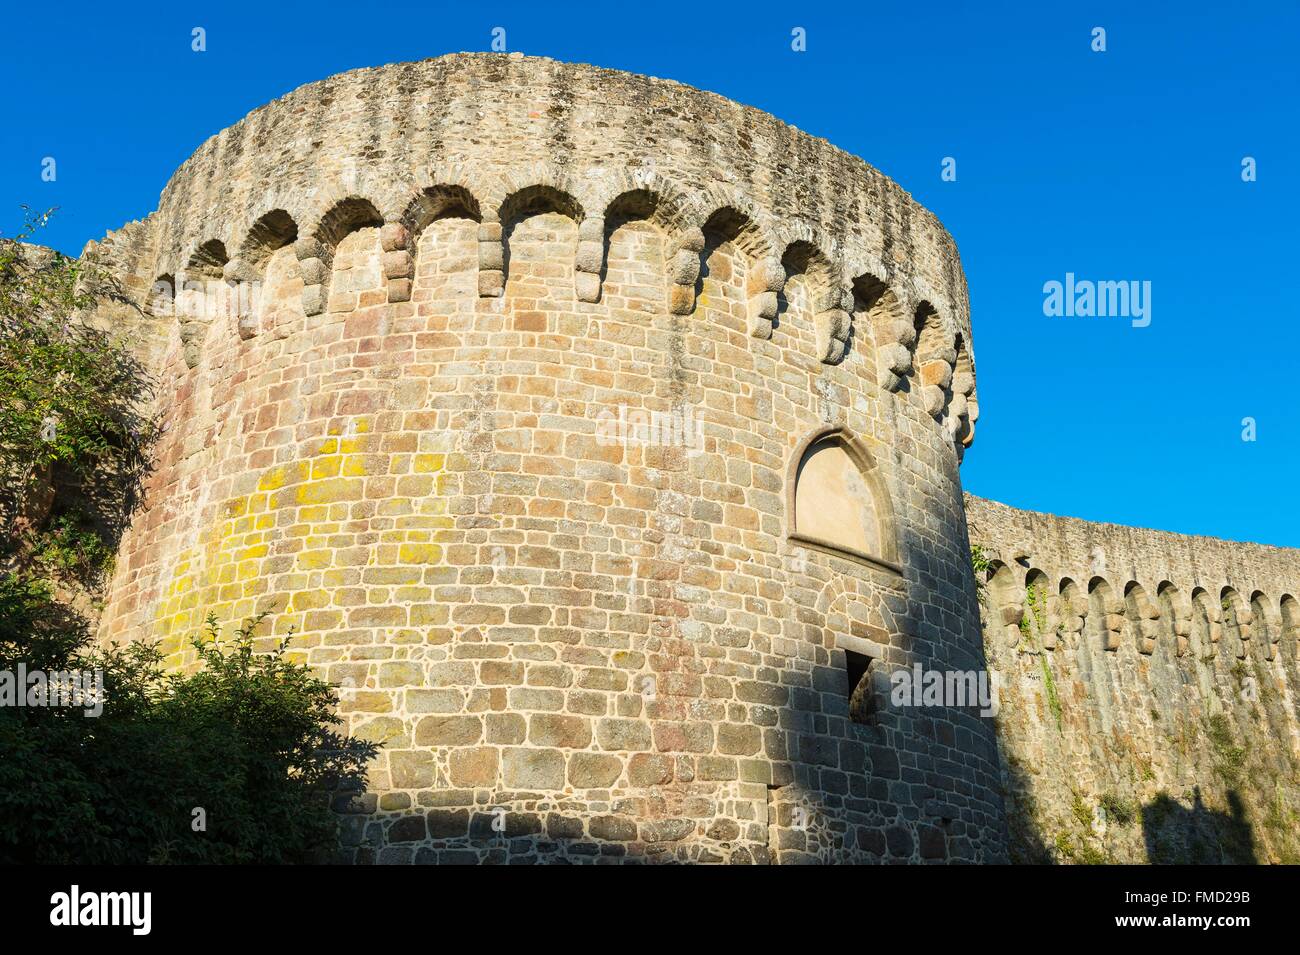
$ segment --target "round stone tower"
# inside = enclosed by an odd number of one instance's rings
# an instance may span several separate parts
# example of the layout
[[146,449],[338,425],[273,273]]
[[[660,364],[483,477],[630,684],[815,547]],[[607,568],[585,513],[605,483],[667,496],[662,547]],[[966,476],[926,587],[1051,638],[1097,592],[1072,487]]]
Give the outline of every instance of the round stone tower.
[[101,623],[104,638],[157,640],[178,667],[208,611],[228,626],[268,610],[267,635],[293,633],[294,651],[339,687],[345,728],[382,744],[364,797],[343,808],[344,854],[358,861],[1001,861],[1006,849],[992,722],[975,701],[920,704],[890,684],[893,673],[984,671],[958,465],[978,414],[965,283],[953,241],[930,212],[864,162],[753,109],[672,82],[516,55],[464,54],[347,73],[300,88],[208,140],[171,178],[156,212],[97,245],[154,320],[153,350],[166,425],[145,505],[125,537]]

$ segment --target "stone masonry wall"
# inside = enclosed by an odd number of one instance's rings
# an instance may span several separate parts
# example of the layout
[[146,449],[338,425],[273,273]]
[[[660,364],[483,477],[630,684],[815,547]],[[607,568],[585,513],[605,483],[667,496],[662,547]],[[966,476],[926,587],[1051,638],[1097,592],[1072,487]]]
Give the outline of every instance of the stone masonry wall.
[[1300,602],[1300,551],[1094,523],[1029,512],[966,496],[971,541],[988,564],[982,609],[989,665],[1002,683],[998,730],[1014,860],[1020,861],[1133,862],[1300,862]]
[[[847,650],[871,659],[868,693],[898,667],[983,669],[957,465],[978,417],[965,285],[952,241],[933,217],[866,164],[756,111],[674,83],[537,59],[468,54],[348,73],[297,90],[207,141],[170,181],[155,214],[97,245],[168,332],[153,344],[167,424],[145,506],[123,541],[100,627],[104,640],[158,640],[176,667],[191,661],[186,642],[210,611],[228,626],[263,610],[309,664],[339,686],[347,729],[383,743],[366,795],[345,805],[344,857],[358,861],[652,860],[757,862],[1002,860],[1006,843],[992,725],[967,708],[878,709],[862,721],[851,720]],[[862,561],[790,539],[789,498],[800,448],[831,427],[855,440],[889,519],[893,560]],[[699,422],[698,441],[601,441],[602,420],[647,411]],[[214,311],[212,292],[251,289],[257,301]]]

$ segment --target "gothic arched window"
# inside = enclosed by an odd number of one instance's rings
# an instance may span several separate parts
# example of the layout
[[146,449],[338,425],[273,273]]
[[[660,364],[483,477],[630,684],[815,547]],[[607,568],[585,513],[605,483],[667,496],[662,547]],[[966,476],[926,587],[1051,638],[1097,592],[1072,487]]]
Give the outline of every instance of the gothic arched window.
[[893,516],[884,482],[868,450],[862,442],[843,429],[836,428],[816,433],[798,450],[792,479],[789,504],[790,537],[793,541],[900,572],[898,565]]

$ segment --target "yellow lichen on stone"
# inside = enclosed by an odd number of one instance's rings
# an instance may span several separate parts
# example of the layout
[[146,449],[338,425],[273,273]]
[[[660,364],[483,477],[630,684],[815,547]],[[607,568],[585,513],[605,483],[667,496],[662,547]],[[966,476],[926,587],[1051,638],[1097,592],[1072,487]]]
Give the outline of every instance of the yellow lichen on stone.
[[398,562],[404,564],[430,564],[439,562],[442,555],[442,548],[433,544],[404,543],[399,547]]
[[[258,477],[256,493],[222,500],[213,511],[221,517],[201,538],[202,544],[183,555],[157,609],[155,630],[182,663],[190,636],[203,626],[202,615],[211,610],[223,626],[237,625],[267,606],[276,613],[275,632],[302,626],[301,611],[315,611],[312,621],[319,626],[335,626],[340,614],[322,615],[326,608],[353,604],[351,593],[357,582],[349,568],[371,567],[366,602],[386,603],[400,593],[402,603],[431,599],[431,589],[420,587],[424,567],[441,562],[445,550],[425,532],[414,540],[398,529],[382,535],[391,545],[354,546],[346,526],[353,502],[362,500],[369,471],[365,449],[372,440],[370,420],[362,416],[331,432],[307,458],[270,467]],[[453,524],[441,495],[447,460],[444,453],[402,456],[422,474],[416,500],[398,500],[393,515],[409,515],[413,507],[433,516],[421,519],[447,529]],[[267,576],[266,567],[279,554],[292,554],[291,572]],[[301,549],[277,549],[277,543],[300,542]],[[392,499],[379,503],[386,512]],[[277,594],[283,604],[276,610]]]

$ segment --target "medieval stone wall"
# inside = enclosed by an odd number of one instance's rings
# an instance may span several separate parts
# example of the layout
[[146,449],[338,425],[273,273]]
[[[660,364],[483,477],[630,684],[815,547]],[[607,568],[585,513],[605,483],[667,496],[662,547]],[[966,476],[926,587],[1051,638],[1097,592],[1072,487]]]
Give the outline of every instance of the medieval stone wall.
[[982,606],[988,664],[1001,680],[998,731],[1014,859],[1090,862],[1300,862],[1300,668],[1300,551],[1053,517],[966,496],[971,541],[987,564]]
[[[346,729],[383,743],[366,795],[346,805],[345,854],[358,861],[651,860],[757,862],[1002,860],[1006,844],[992,724],[967,707],[893,708],[882,691],[894,668],[983,669],[957,467],[978,415],[965,286],[952,240],[932,216],[866,164],[752,109],[670,82],[536,59],[468,54],[344,74],[297,90],[208,140],[170,181],[154,214],[97,245],[167,334],[151,337],[166,424],[146,505],[123,541],[101,623],[103,638],[157,640],[177,667],[208,612],[229,626],[264,610],[299,655],[340,687]],[[862,554],[794,528],[795,487],[805,455],[830,443],[838,454],[803,507],[836,490],[853,495],[881,553]],[[623,423],[649,413],[683,426],[657,432]],[[216,291],[258,294],[214,309]]]

